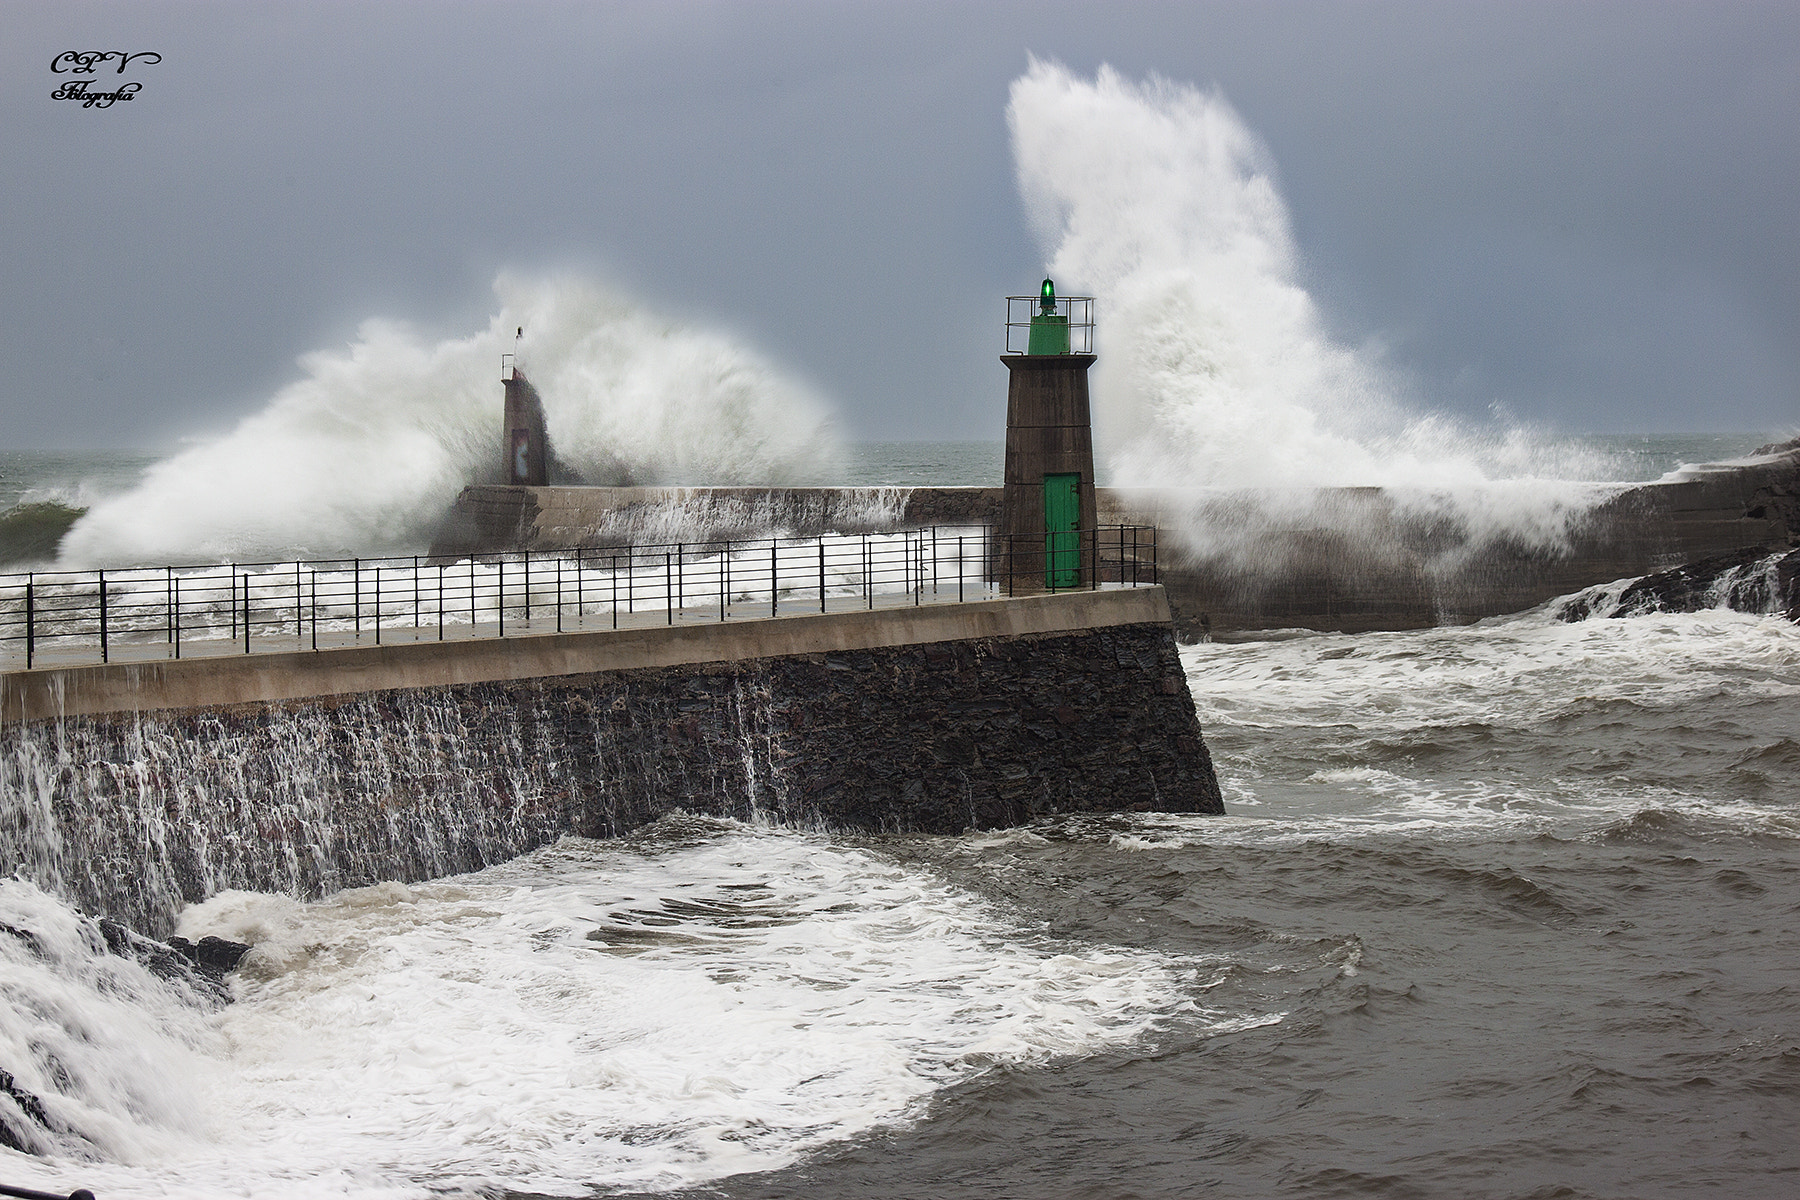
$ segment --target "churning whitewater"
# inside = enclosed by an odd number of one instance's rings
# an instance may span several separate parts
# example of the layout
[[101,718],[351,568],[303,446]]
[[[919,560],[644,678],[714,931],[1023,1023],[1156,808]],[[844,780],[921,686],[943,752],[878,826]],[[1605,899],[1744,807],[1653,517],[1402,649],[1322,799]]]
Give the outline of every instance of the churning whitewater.
[[1081,1195],[1216,1195],[1781,1196],[1800,1169],[1790,1106],[1800,1079],[1800,741],[1800,629],[1777,617],[1720,611],[1564,622],[1555,606],[1467,627],[1188,646],[1182,653],[1231,816],[1078,818],[988,834],[846,838],[677,817],[619,842],[569,841],[470,877],[352,890],[316,903],[230,892],[186,911],[179,929],[255,943],[227,1004],[106,953],[92,923],[21,879],[0,886],[0,1068],[46,1111],[41,1126],[0,1090],[0,1122],[35,1133],[38,1157],[0,1148],[4,1178],[119,1198],[683,1192],[734,1197]]
[[[226,893],[187,911],[182,928],[254,941],[228,1008],[106,953],[91,923],[21,880],[0,883],[1,1049],[19,1093],[43,1097],[44,1124],[25,1121],[15,1096],[0,1092],[0,1121],[110,1195],[393,1195],[495,1187],[581,1196],[594,1186],[673,1186],[782,1166],[825,1144],[916,1113],[931,1092],[1003,1066],[1028,1067],[1130,1045],[1155,1023],[1176,1019],[1224,1027],[1243,1024],[1199,1007],[1195,964],[1144,950],[1110,949],[1050,937],[975,896],[872,851],[779,831],[674,817],[628,841],[564,843],[477,875],[410,887],[380,884],[309,905],[278,896]],[[8,1155],[0,1165],[43,1175]]]

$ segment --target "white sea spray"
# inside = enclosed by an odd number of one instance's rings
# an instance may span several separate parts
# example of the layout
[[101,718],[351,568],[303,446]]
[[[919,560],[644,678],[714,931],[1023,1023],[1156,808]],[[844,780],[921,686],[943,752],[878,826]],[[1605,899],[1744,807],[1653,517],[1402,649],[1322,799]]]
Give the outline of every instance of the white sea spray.
[[[1545,550],[1561,546],[1590,504],[1610,493],[1574,481],[1610,477],[1607,462],[1517,426],[1475,427],[1409,403],[1407,379],[1374,348],[1348,346],[1335,337],[1308,290],[1271,152],[1221,94],[1154,76],[1137,83],[1104,65],[1091,80],[1052,62],[1036,61],[1012,86],[1008,114],[1020,193],[1058,288],[1098,296],[1098,362],[1093,371],[1095,437],[1118,486],[1185,490],[1168,511],[1192,553],[1255,564],[1271,531],[1326,527],[1382,552],[1395,519],[1474,546],[1502,538]],[[1318,489],[1385,488],[1383,520],[1372,525],[1364,508]]]
[[839,452],[828,406],[812,392],[732,337],[669,320],[593,283],[568,276],[533,279],[504,274],[494,284],[499,308],[484,330],[435,341],[396,321],[369,320],[344,350],[314,352],[300,359],[304,374],[226,434],[203,441],[152,467],[139,487],[96,504],[63,538],[60,557],[70,565],[392,554],[424,550],[458,492],[470,482],[497,481],[500,468],[501,355],[518,349],[543,400],[549,437],[558,460],[585,482],[686,485],[781,484],[829,472]]

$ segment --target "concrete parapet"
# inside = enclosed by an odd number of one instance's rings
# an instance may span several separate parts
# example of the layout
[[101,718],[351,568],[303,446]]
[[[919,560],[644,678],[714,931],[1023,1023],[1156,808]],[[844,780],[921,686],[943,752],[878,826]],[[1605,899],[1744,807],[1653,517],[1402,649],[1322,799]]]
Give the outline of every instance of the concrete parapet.
[[1148,587],[1058,594],[929,606],[630,628],[622,630],[410,643],[30,670],[0,674],[0,723],[92,714],[240,705],[379,691],[566,676],[599,671],[636,669],[992,637],[1019,636],[1171,620],[1163,589]]

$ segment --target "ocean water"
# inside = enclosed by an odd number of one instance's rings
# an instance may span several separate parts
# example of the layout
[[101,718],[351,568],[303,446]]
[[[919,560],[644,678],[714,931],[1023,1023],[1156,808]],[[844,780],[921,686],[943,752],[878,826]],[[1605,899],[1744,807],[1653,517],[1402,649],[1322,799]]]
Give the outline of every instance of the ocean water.
[[850,836],[675,818],[619,842],[569,841],[470,877],[351,891],[313,903],[234,892],[187,910],[181,930],[256,943],[223,1008],[105,954],[81,916],[21,880],[1,881],[0,928],[0,1068],[43,1100],[61,1131],[35,1157],[0,1148],[0,1181],[121,1197],[555,1195],[994,1197],[1365,1196],[1528,1197],[1792,1196],[1800,1175],[1800,630],[1782,619],[1722,611],[1565,623],[1542,611],[1462,627],[1355,636],[1316,634],[1184,647],[1182,657],[1227,799],[1226,818],[1094,817],[960,837]]

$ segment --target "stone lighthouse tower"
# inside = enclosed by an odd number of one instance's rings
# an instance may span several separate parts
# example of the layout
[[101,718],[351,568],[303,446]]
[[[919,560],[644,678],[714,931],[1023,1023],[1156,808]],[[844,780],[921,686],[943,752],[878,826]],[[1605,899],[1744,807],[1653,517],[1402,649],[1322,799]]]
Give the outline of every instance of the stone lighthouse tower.
[[505,458],[505,479],[508,484],[538,487],[546,486],[548,479],[549,450],[544,412],[540,396],[526,377],[519,348],[523,332],[520,326],[513,354],[502,355],[502,379],[504,390],[504,420],[503,447]]
[[1088,379],[1088,368],[1097,360],[1092,351],[1092,297],[1057,297],[1052,280],[1045,279],[1037,296],[1008,297],[1007,352],[1001,357],[1009,372],[1003,503],[994,574],[1005,589],[1014,593],[1092,587],[1097,566],[1097,521]]

